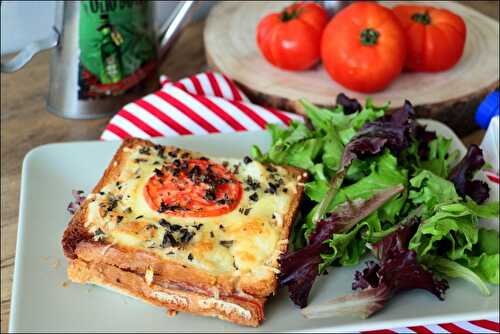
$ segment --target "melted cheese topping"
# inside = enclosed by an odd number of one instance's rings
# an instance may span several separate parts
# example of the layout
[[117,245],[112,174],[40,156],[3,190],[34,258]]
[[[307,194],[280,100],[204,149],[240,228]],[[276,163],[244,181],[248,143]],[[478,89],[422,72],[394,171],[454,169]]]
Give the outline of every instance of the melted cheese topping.
[[[124,149],[127,156],[118,178],[107,184],[97,194],[91,194],[92,198],[88,206],[87,228],[95,235],[95,240],[100,239],[122,246],[139,248],[156,254],[161,257],[214,274],[231,273],[238,275],[245,273],[259,276],[269,274],[270,264],[276,265],[276,259],[279,254],[276,250],[280,244],[280,237],[283,227],[283,218],[289,210],[293,196],[297,193],[298,180],[284,168],[267,166],[255,161],[243,161],[235,159],[211,158],[211,161],[228,166],[242,184],[244,191],[238,206],[232,211],[216,217],[181,217],[158,212],[150,208],[143,194],[144,187],[157,168],[170,163],[178,157],[200,158],[199,154],[178,150],[173,153],[174,148],[166,148],[163,154],[158,155],[158,148],[136,147]],[[162,218],[170,224],[179,225],[194,235],[189,241],[175,247],[165,245],[164,238],[167,231],[164,225],[159,223]],[[269,191],[269,183],[280,184],[276,191]],[[255,181],[253,187],[248,184],[248,176]],[[255,184],[256,180],[261,185],[257,188]]]

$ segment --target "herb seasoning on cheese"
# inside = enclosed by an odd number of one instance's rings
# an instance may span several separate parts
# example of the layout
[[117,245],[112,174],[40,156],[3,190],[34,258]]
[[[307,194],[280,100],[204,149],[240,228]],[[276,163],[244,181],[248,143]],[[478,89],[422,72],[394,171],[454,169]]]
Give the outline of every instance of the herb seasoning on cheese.
[[296,176],[283,167],[264,165],[249,158],[243,160],[211,158],[178,149],[157,145],[135,147],[123,152],[127,158],[114,182],[103,186],[95,201],[89,204],[89,222],[97,229],[96,238],[105,238],[106,242],[128,247],[143,247],[159,256],[189,266],[194,266],[212,273],[233,272],[236,267],[239,272],[260,275],[270,274],[265,264],[275,260],[275,251],[281,237],[282,227],[271,217],[276,213],[283,217],[289,210],[293,196],[285,194],[284,189],[297,189],[298,183]]

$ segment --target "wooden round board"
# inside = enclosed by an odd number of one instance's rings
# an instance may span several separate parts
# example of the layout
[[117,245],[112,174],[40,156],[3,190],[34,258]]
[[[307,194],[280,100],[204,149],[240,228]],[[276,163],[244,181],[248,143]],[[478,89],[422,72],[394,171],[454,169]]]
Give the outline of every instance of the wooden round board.
[[[204,40],[208,64],[214,69],[224,73],[237,82],[253,101],[282,109],[302,113],[298,99],[305,98],[318,105],[329,107],[334,105],[337,93],[343,92],[362,101],[371,96],[375,103],[381,104],[391,100],[391,110],[400,107],[406,98],[411,101],[420,117],[431,117],[445,122],[461,135],[474,131],[474,110],[487,93],[497,88],[499,83],[499,23],[470,8],[455,2],[427,1],[429,5],[447,8],[458,14],[467,22],[467,39],[464,53],[458,64],[450,70],[436,73],[404,73],[399,77],[384,91],[368,95],[352,91],[334,82],[320,65],[311,70],[299,72],[281,70],[268,63],[261,55],[256,44],[256,27],[260,19],[269,13],[281,10],[291,2],[271,1],[240,2],[234,1],[221,1],[211,12],[207,20],[204,35]],[[392,1],[382,3],[389,7],[402,2]]]

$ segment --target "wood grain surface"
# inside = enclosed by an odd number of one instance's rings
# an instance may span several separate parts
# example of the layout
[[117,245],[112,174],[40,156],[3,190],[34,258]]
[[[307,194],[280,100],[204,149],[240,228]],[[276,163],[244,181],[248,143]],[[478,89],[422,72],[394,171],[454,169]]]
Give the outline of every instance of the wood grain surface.
[[[28,151],[40,145],[56,142],[97,139],[107,123],[108,119],[85,121],[66,120],[54,116],[46,111],[44,101],[48,85],[48,71],[49,53],[44,53],[34,58],[24,69],[12,74],[1,74],[1,195],[1,333],[7,332],[9,319],[12,281],[17,233],[20,183],[22,160]],[[181,35],[179,40],[161,66],[161,71],[174,80],[206,69],[202,32],[204,23],[200,22],[188,26]],[[484,1],[469,1],[467,4],[498,20],[498,2]],[[481,142],[485,131],[477,131],[462,140],[467,144]]]
[[[209,15],[204,33],[204,39],[208,65],[225,73],[239,83],[251,99],[261,104],[265,104],[281,109],[304,114],[303,108],[297,100],[305,98],[317,105],[333,107],[337,93],[344,92],[349,96],[364,101],[369,95],[377,105],[391,100],[391,109],[399,109],[409,97],[419,117],[431,117],[446,123],[460,135],[472,131],[473,113],[468,112],[475,108],[486,95],[498,87],[499,81],[499,50],[498,45],[499,31],[498,22],[475,10],[455,2],[441,2],[431,1],[422,3],[450,9],[465,20],[467,27],[467,38],[464,53],[459,63],[450,70],[433,73],[417,72],[404,72],[388,87],[380,92],[365,94],[349,90],[331,79],[321,64],[307,71],[284,71],[270,64],[262,57],[255,40],[256,27],[260,19],[271,12],[278,12],[293,2],[253,1],[242,3],[229,1],[219,3]],[[397,1],[383,1],[384,6],[391,7],[405,2]]]

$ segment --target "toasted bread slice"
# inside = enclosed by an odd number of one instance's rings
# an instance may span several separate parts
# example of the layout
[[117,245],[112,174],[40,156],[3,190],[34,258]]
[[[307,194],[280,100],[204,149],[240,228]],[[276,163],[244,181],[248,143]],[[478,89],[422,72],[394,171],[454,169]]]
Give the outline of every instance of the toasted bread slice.
[[289,232],[303,192],[304,171],[295,168],[265,165],[247,158],[243,159],[208,158],[200,154],[173,147],[166,147],[138,139],[127,139],[119,148],[101,179],[74,215],[64,233],[62,244],[65,254],[69,259],[68,277],[75,282],[98,284],[138,298],[150,303],[170,309],[217,317],[243,325],[256,326],[264,319],[263,307],[267,297],[276,292],[279,269],[278,256],[287,249]]

